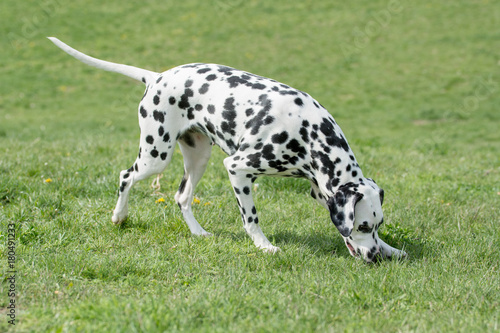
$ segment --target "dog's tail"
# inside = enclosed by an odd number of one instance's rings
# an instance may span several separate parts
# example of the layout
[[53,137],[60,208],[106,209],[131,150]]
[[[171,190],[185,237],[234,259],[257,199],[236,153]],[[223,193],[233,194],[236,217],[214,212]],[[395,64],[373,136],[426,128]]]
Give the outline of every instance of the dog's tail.
[[147,84],[156,78],[159,74],[154,72],[139,68],[131,66],[109,62],[91,57],[72,48],[58,39],[54,37],[48,37],[54,44],[70,55],[84,63],[91,66],[108,71],[119,73],[129,77]]

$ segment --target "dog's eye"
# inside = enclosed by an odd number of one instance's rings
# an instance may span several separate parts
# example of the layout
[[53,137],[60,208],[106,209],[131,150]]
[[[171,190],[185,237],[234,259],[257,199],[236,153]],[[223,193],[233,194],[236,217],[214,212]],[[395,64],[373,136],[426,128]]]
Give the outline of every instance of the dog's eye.
[[374,227],[371,227],[367,224],[362,224],[358,227],[358,231],[364,233],[368,233],[372,232],[373,228]]

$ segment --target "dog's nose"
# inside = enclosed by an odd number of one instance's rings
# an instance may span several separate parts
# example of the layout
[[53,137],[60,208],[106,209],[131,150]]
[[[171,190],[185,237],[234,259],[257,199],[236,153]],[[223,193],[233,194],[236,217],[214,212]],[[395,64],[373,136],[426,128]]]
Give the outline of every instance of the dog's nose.
[[374,247],[370,249],[371,250],[367,253],[366,260],[367,262],[374,263],[378,262],[381,259],[382,255],[381,250],[380,252],[380,247]]

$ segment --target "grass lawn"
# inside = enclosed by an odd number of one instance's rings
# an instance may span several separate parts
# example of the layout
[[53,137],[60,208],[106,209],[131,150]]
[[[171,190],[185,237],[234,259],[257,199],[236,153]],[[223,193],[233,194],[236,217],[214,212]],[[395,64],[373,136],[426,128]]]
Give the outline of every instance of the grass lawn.
[[[500,4],[494,1],[318,0],[117,1],[49,0],[43,2],[3,0],[0,12],[0,268],[0,331],[30,332],[490,332],[500,330],[500,111]],[[283,251],[273,256],[258,251],[243,230],[237,206],[223,163],[224,153],[215,147],[207,172],[197,188],[194,212],[203,227],[215,235],[208,238],[192,237],[173,198],[183,174],[182,157],[178,148],[157,192],[151,188],[152,178],[133,187],[128,221],[120,228],[111,223],[120,170],[128,168],[137,156],[138,144],[137,106],[145,87],[129,78],[85,66],[56,48],[45,36],[55,36],[72,46],[96,57],[158,71],[191,62],[217,62],[278,80],[311,94],[331,112],[344,131],[365,175],[374,179],[385,191],[385,222],[378,234],[390,245],[407,250],[410,259],[369,265],[351,257],[327,212],[310,197],[308,181],[259,177],[254,196],[265,235]],[[15,261],[10,268],[8,239],[10,229],[15,229]],[[15,326],[8,323],[11,300],[15,300]],[[8,297],[13,284],[16,298]],[[9,279],[14,268],[15,281]]]

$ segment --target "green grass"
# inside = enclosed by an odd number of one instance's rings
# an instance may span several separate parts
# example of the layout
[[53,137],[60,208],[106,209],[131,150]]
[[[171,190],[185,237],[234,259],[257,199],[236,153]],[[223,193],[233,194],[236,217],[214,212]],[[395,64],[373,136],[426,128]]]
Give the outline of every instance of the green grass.
[[[500,61],[499,4],[493,1],[262,1],[67,1],[38,2],[3,0],[0,16],[0,229],[2,283],[0,289],[0,331],[14,330],[7,322],[7,227],[16,224],[16,331],[23,332],[313,332],[490,332],[499,330],[500,301],[500,208]],[[172,198],[182,177],[182,157],[178,150],[160,183],[162,195],[153,193],[149,179],[132,190],[129,221],[119,228],[110,223],[116,196],[119,171],[129,166],[137,154],[139,133],[136,111],[144,86],[123,77],[87,67],[57,49],[44,37],[52,35],[93,56],[159,71],[190,62],[222,63],[273,78],[310,93],[328,109],[342,127],[366,176],[374,178],[385,191],[385,221],[379,234],[388,243],[409,253],[410,260],[367,265],[351,257],[329,218],[329,214],[310,197],[307,181],[259,177],[255,198],[263,231],[283,252],[271,256],[258,251],[244,233],[235,200],[222,161],[225,155],[216,147],[207,171],[197,189],[194,213],[214,238],[192,238]],[[162,196],[166,203],[154,203]]]

